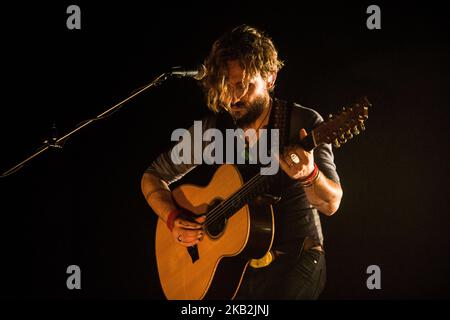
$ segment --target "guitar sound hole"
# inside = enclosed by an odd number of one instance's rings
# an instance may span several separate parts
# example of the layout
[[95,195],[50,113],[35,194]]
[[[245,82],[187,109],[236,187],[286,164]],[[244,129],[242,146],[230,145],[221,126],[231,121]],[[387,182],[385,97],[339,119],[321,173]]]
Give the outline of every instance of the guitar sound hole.
[[[208,221],[206,229],[206,233],[212,238],[216,238],[220,237],[222,233],[223,233],[227,223],[227,218],[223,215],[214,214],[207,217],[207,221]],[[215,199],[211,204],[208,209],[210,209],[207,211],[210,211],[222,202],[222,199]]]

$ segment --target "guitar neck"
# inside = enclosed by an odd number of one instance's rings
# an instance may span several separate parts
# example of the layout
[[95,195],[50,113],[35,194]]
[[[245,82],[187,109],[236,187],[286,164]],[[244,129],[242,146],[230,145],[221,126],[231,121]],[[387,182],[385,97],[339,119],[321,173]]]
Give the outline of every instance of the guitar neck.
[[301,140],[300,139],[299,144],[304,150],[309,152],[318,146],[316,143],[314,130],[312,130],[308,135]]
[[[245,205],[251,203],[256,197],[265,193],[269,190],[270,186],[277,175],[263,175],[259,172],[255,175],[249,180],[236,192],[230,197],[222,202],[217,206],[207,213],[207,216],[211,216],[216,217],[220,216],[224,218],[229,218]],[[208,224],[208,218],[207,221]]]
[[[365,130],[364,122],[368,117],[368,109],[371,105],[367,98],[363,97],[348,109],[344,108],[340,114],[334,115],[330,115],[328,120],[320,123],[319,125],[309,132],[307,136],[297,142],[304,150],[309,152],[320,145],[332,142],[335,147],[339,147],[361,131]],[[254,199],[259,195],[267,193],[275,180],[280,175],[263,175],[260,171],[242,186],[237,192],[210,211],[207,215],[218,217],[222,216],[229,217],[231,216],[246,204],[250,203]]]

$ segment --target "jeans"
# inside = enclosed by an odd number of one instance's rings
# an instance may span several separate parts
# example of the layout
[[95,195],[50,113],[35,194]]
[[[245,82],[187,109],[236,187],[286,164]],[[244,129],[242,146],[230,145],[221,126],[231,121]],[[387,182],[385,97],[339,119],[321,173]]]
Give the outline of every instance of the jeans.
[[324,288],[326,280],[326,265],[324,253],[311,249],[301,253],[300,256],[293,254],[288,254],[280,255],[267,267],[256,269],[248,266],[241,285],[235,299],[240,300],[250,300],[254,299],[261,300],[316,300]]

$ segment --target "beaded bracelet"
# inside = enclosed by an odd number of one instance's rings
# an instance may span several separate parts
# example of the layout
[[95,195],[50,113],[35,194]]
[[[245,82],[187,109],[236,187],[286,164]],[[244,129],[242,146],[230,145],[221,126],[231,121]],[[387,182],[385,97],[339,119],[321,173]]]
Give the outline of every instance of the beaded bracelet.
[[312,186],[319,178],[321,173],[319,170],[317,174],[315,177],[311,182],[303,184],[301,184],[303,188],[307,188]]
[[302,186],[305,187],[309,187],[313,185],[315,181],[317,181],[320,175],[320,171],[316,163],[314,163],[314,169],[310,175],[309,175],[305,178],[299,181]]

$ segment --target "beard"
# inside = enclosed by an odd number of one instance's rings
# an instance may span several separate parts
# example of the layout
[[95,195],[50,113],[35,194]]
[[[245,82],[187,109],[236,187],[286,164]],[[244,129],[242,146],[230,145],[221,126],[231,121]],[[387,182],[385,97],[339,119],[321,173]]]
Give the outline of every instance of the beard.
[[238,127],[244,127],[249,125],[256,121],[262,113],[264,109],[269,103],[269,95],[262,95],[258,97],[252,102],[248,104],[246,104],[239,102],[236,104],[245,110],[243,113],[239,112],[233,112],[232,115],[234,119],[235,123]]

